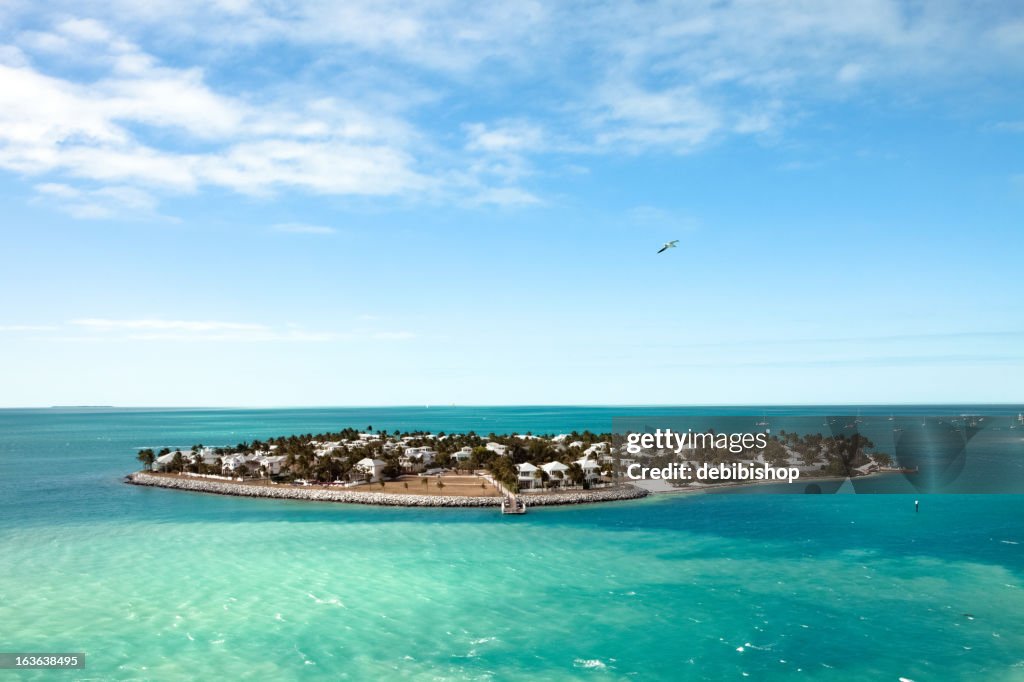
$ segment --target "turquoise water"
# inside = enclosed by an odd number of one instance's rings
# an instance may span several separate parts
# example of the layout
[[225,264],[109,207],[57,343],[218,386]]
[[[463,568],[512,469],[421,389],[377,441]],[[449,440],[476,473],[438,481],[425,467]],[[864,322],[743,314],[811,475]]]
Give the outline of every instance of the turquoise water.
[[661,498],[601,506],[533,510],[523,518],[501,518],[494,510],[392,509],[222,497],[126,486],[119,479],[135,467],[134,447],[226,443],[259,437],[353,426],[491,431],[607,430],[622,408],[381,408],[341,410],[0,410],[0,651],[83,651],[88,659],[84,672],[20,672],[23,679],[183,679],[187,678],[476,680],[863,679],[1024,679],[1024,496],[936,495],[923,497],[920,514],[904,495],[711,495]]

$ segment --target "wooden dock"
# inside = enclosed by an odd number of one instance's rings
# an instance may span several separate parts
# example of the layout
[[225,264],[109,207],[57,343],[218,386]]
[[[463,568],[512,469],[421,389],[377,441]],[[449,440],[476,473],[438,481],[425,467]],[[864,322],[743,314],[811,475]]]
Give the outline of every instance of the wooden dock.
[[525,501],[521,499],[517,496],[512,494],[508,494],[503,499],[501,507],[502,514],[526,514],[526,506]]

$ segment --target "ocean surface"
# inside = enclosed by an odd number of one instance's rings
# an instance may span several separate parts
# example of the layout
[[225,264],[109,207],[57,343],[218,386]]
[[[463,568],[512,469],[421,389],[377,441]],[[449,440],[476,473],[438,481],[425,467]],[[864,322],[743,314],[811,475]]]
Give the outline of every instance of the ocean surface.
[[[899,680],[1024,680],[1024,495],[925,495],[916,514],[913,495],[662,495],[628,503],[532,510],[523,517],[502,518],[494,509],[397,509],[224,497],[124,485],[138,447],[221,445],[257,438],[351,427],[491,432],[610,431],[612,417],[665,412],[664,408],[439,408],[257,410],[134,410],[98,409],[0,410],[0,651],[85,652],[85,670],[0,672],[0,679],[680,680]],[[935,414],[936,407],[874,409],[875,413]],[[949,414],[1005,409],[957,406]],[[755,412],[784,416],[786,407]],[[820,407],[821,414],[851,411]]]

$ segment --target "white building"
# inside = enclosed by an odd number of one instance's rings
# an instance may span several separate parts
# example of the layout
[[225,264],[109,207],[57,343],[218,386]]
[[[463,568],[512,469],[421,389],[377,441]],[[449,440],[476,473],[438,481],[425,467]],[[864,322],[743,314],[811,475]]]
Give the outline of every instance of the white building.
[[587,481],[592,482],[600,480],[602,467],[599,462],[585,455],[574,462],[579,465],[583,471]]
[[399,458],[399,464],[404,470],[412,472],[417,472],[421,471],[428,466],[434,463],[437,453],[432,449],[428,447],[408,447]]
[[557,461],[553,461],[542,465],[541,469],[547,473],[550,480],[559,483],[560,485],[565,483],[568,479],[567,473],[569,466]]
[[204,464],[211,465],[215,464],[218,457],[213,447],[204,447],[196,451],[190,450],[186,451],[182,451],[182,455],[185,462],[195,464],[198,460]]
[[406,448],[403,454],[407,456],[420,458],[424,464],[431,464],[435,461],[437,454],[435,450],[427,446],[423,446],[419,447],[412,447]]
[[539,468],[529,463],[517,464],[516,466],[518,473],[518,482],[520,490],[533,489],[537,481],[535,478],[535,473]]
[[354,467],[357,472],[363,475],[370,475],[370,482],[376,482],[382,479],[383,473],[386,463],[379,459],[363,458]]
[[262,456],[255,462],[262,467],[265,467],[269,475],[276,475],[280,474],[287,456],[278,455],[274,456]]
[[507,450],[507,446],[496,442],[489,442],[484,446],[487,450],[491,451],[500,456],[506,454]]
[[466,446],[452,454],[452,457],[456,460],[460,462],[468,461],[472,456],[472,447]]
[[166,471],[170,466],[176,454],[181,454],[178,450],[155,458],[153,466],[153,470],[158,471]]
[[329,455],[337,451],[341,448],[341,441],[328,441],[320,442],[314,441],[309,442],[314,448],[315,455],[319,457]]
[[222,458],[222,471],[236,472],[244,465],[250,472],[258,466],[258,456],[249,454],[236,453]]

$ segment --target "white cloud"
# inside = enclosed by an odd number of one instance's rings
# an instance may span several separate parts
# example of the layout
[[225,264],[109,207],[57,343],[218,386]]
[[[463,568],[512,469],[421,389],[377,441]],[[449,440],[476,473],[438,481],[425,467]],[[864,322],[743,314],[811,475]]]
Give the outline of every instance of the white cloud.
[[14,333],[31,332],[52,331],[58,328],[54,326],[42,325],[27,325],[19,324],[17,325],[0,325],[0,332],[10,332]]
[[467,202],[473,205],[492,205],[502,207],[533,206],[542,203],[539,197],[522,189],[514,187],[484,188]]
[[325,226],[300,223],[280,223],[272,226],[272,231],[300,234],[316,234],[321,235],[332,234],[336,232],[335,228]]
[[396,332],[377,332],[371,335],[373,339],[382,340],[408,340],[417,337],[414,333],[406,331],[398,331]]
[[[406,65],[455,74],[466,74],[486,60],[520,60],[523,45],[533,43],[547,28],[548,10],[536,0],[494,4],[465,2],[458,0],[414,0],[410,2],[359,0],[337,3],[308,0],[284,4],[237,1],[212,3],[190,0],[176,2],[144,3],[116,0],[93,9],[107,13],[108,20],[158,27],[163,33],[187,41],[210,39],[222,46],[249,46],[266,42],[300,44],[354,55],[383,54]],[[195,26],[204,26],[203,35],[198,35]],[[67,2],[70,11],[75,11],[77,5]]]
[[[90,6],[91,17],[77,17],[81,4],[57,0],[44,10],[20,5],[3,9],[10,44],[0,46],[0,168],[35,178],[41,184],[135,187],[152,197],[218,187],[261,197],[292,190],[319,195],[448,199],[508,206],[542,202],[526,182],[538,175],[537,155],[671,152],[686,155],[733,135],[778,135],[794,125],[818,102],[849,97],[850,88],[891,87],[916,94],[976,82],[977,73],[1019,73],[1024,20],[1012,5],[978,13],[966,2],[926,3],[910,8],[896,0],[861,0],[853,3],[717,0],[542,4],[531,2],[492,5],[454,0],[400,2],[359,0],[341,5],[308,0],[283,5],[242,0],[139,3],[122,0]],[[282,44],[292,63],[285,69],[262,57]],[[81,204],[77,215],[110,214],[114,204]]]
[[98,219],[129,215],[155,215],[156,199],[149,193],[138,188],[129,186],[109,186],[92,189],[80,189],[63,183],[41,183],[34,186],[38,199],[55,205],[74,217],[82,219]]
[[495,153],[534,151],[545,148],[545,135],[540,127],[525,121],[502,121],[492,126],[482,123],[465,124],[467,136],[467,149],[474,151],[481,151]]
[[[204,185],[217,185],[250,194],[268,194],[285,187],[325,194],[390,195],[426,190],[432,183],[415,169],[416,160],[407,148],[416,135],[406,123],[384,112],[369,112],[327,96],[296,103],[271,101],[254,104],[240,97],[218,94],[207,85],[202,70],[165,67],[130,43],[121,41],[105,53],[93,44],[108,37],[98,22],[65,22],[50,36],[61,40],[60,51],[83,49],[105,67],[103,77],[86,83],[46,75],[24,62],[0,65],[0,167],[30,175],[56,174],[105,183],[135,184],[165,190],[190,192]],[[147,128],[160,129],[172,144],[155,145],[139,132]],[[88,217],[107,212],[82,206],[75,211]],[[26,44],[38,47],[41,34],[29,36]],[[71,45],[72,39],[89,45]]]
[[101,23],[93,19],[69,19],[62,22],[57,26],[57,30],[61,33],[68,35],[85,42],[96,43],[106,43],[111,42],[114,38],[108,29]]
[[126,319],[91,318],[82,318],[69,321],[71,325],[100,330],[173,330],[199,332],[228,330],[233,331],[263,331],[268,329],[267,325],[259,324],[216,321],[172,320],[156,318]]
[[684,153],[691,152],[723,127],[723,117],[715,107],[705,102],[697,89],[687,86],[657,91],[641,89],[630,83],[608,85],[600,95],[595,124],[598,129],[595,140],[602,146],[621,146],[634,151],[650,148],[659,148]]
[[47,340],[69,342],[190,342],[217,343],[221,342],[254,343],[286,342],[309,343],[395,341],[410,340],[418,337],[415,333],[405,330],[392,331],[375,329],[333,330],[309,330],[293,323],[277,326],[258,323],[217,320],[187,320],[147,317],[143,318],[74,318],[63,325],[18,325],[0,326],[0,332],[59,332],[39,337]]

